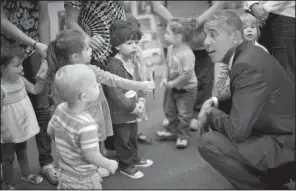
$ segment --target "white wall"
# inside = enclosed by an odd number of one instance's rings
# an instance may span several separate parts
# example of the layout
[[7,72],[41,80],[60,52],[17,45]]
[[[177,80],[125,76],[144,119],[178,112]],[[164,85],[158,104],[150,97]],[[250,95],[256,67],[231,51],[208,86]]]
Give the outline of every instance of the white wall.
[[49,4],[49,13],[51,26],[50,27],[51,40],[55,39],[56,35],[59,31],[58,13],[59,11],[63,11],[64,9],[64,1],[50,1]]

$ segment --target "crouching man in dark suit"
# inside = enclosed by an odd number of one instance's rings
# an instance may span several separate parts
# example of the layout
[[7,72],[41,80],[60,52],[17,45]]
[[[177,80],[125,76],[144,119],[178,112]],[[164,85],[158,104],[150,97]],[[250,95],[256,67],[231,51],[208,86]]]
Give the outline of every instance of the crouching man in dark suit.
[[[207,20],[204,26],[206,37],[204,44],[209,55],[214,63],[218,62],[229,63],[229,70],[231,96],[227,98],[212,97],[203,104],[202,109],[206,115],[208,124],[212,131],[201,134],[198,149],[202,157],[226,178],[236,189],[256,189],[281,188],[282,184],[286,183],[285,177],[290,172],[277,169],[292,169],[288,167],[295,167],[295,88],[294,84],[286,72],[276,60],[262,49],[255,46],[243,40],[242,32],[243,28],[240,18],[232,12],[222,11],[214,14]],[[270,181],[271,172],[276,174],[275,179]]]

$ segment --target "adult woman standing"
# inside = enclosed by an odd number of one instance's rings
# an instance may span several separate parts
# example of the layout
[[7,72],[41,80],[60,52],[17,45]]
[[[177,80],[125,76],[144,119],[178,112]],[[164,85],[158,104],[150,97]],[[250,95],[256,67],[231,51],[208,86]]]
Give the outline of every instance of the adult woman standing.
[[83,32],[92,39],[90,45],[93,51],[93,57],[90,63],[97,66],[104,70],[108,60],[112,55],[113,53],[110,40],[110,26],[117,20],[121,20],[125,19],[125,15],[123,3],[119,1],[65,1],[66,20],[66,24],[67,28],[72,29],[79,30]]

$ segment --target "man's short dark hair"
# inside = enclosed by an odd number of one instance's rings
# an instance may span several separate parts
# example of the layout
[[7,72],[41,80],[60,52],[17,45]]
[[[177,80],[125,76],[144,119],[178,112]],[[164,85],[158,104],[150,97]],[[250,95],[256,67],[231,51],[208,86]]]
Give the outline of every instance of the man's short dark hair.
[[216,21],[218,22],[217,26],[220,27],[229,32],[232,32],[237,30],[243,33],[243,25],[241,20],[239,16],[235,13],[231,11],[219,11],[217,12],[216,12],[207,19],[204,26],[206,27],[210,22]]

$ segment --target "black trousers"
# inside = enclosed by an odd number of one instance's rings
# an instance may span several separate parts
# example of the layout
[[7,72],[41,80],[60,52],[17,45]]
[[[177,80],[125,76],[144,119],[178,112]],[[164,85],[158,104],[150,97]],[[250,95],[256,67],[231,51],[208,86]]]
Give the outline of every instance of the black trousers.
[[[39,163],[41,167],[53,163],[52,148],[51,149],[52,142],[50,137],[47,133],[47,127],[51,117],[51,112],[49,104],[49,85],[47,82],[43,91],[39,95],[28,94],[33,106],[37,119],[40,128],[40,132],[35,136],[36,143],[39,155]],[[30,82],[35,83],[35,78],[40,66],[41,62],[41,56],[38,54],[32,54],[30,57],[26,58],[23,62],[24,71],[24,75]]]
[[258,42],[267,48],[270,53],[275,57],[286,71],[293,82],[295,82],[295,18],[278,15],[270,13],[269,17],[266,21],[266,23],[261,30],[261,35]]
[[211,60],[211,59],[208,55],[208,53],[204,50],[195,50],[194,52],[196,61],[195,62],[195,73],[197,77],[198,81],[198,88],[196,97],[194,105],[194,117],[198,117],[197,116],[204,102],[212,96],[212,92],[214,81],[214,64]]
[[133,123],[115,124],[113,124],[114,134],[113,138],[114,144],[119,162],[119,168],[122,169],[128,168],[133,166],[134,164],[140,160],[138,154],[138,144],[137,140],[138,132],[138,126],[137,122]]

